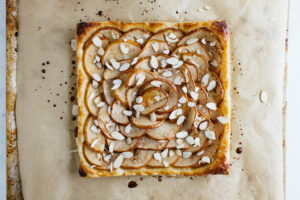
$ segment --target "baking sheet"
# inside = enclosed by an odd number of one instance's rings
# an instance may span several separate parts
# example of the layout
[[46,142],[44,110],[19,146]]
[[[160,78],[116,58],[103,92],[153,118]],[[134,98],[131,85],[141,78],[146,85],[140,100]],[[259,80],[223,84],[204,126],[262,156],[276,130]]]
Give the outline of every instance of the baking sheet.
[[[19,1],[19,29],[17,79],[17,106],[16,110],[20,167],[23,194],[25,199],[167,199],[218,199],[221,195],[223,199],[283,199],[283,112],[284,80],[285,42],[288,1],[281,0],[223,1],[219,0],[211,1],[132,1],[128,0],[118,1],[85,1],[33,0],[29,2]],[[225,19],[229,25],[231,41],[232,69],[232,138],[231,167],[229,176],[215,175],[204,177],[130,177],[87,179],[78,176],[78,154],[69,152],[75,149],[74,132],[76,121],[70,113],[74,102],[76,79],[74,64],[74,53],[71,49],[69,43],[75,36],[75,24],[81,21],[93,21],[120,20],[126,22],[135,21],[199,21]],[[264,104],[259,101],[260,90],[266,91],[269,98],[268,103]],[[128,188],[129,181],[137,182],[137,187]]]

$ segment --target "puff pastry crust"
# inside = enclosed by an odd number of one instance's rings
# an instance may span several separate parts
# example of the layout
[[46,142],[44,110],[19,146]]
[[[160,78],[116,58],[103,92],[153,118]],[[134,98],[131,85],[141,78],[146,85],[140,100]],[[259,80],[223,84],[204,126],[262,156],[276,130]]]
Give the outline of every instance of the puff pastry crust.
[[79,172],[81,176],[90,177],[144,175],[182,175],[189,176],[213,174],[229,174],[230,126],[230,97],[229,93],[230,81],[228,30],[226,21],[209,21],[207,22],[158,23],[138,23],[104,22],[81,23],[77,25],[77,63],[78,85],[77,93],[78,101],[78,148],[80,160]]

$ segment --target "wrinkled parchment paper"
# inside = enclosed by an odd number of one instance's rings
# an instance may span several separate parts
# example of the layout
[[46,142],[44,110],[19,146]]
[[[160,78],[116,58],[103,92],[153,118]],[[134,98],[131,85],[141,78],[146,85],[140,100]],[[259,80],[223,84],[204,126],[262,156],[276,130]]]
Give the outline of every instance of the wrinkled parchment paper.
[[[105,199],[140,199],[205,199],[209,200],[216,199],[283,199],[283,101],[285,43],[288,1],[284,0],[208,0],[204,1],[158,0],[148,1],[122,0],[92,0],[86,1],[64,0],[32,0],[30,1],[19,1],[19,29],[17,79],[17,105],[16,110],[21,180],[23,193],[25,200],[41,199],[45,200]],[[232,146],[230,175],[212,175],[205,177],[165,177],[157,179],[156,177],[126,177],[86,179],[78,175],[78,154],[70,152],[75,149],[74,130],[77,121],[72,118],[72,96],[77,92],[73,87],[76,83],[72,61],[74,56],[69,43],[75,36],[75,25],[81,21],[144,21],[199,21],[225,19],[229,25],[231,42],[232,104]],[[259,95],[262,89],[268,93],[268,102],[264,104],[260,102]],[[139,185],[134,188],[128,188],[128,181],[134,181]],[[242,146],[242,153],[238,154],[235,149]]]

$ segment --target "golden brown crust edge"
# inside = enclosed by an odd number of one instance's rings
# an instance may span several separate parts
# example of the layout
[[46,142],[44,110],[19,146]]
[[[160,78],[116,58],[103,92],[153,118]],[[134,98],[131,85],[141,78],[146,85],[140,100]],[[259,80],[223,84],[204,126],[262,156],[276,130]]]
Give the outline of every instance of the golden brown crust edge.
[[193,22],[171,23],[166,22],[146,23],[133,23],[111,22],[94,22],[90,23],[82,22],[77,25],[77,61],[78,87],[77,91],[78,103],[78,148],[80,159],[79,175],[86,177],[119,176],[144,175],[165,175],[172,176],[176,175],[191,176],[198,176],[212,174],[229,174],[230,144],[230,122],[224,126],[224,131],[219,143],[219,148],[214,162],[199,168],[149,168],[145,167],[138,169],[125,169],[111,172],[107,171],[101,171],[94,169],[90,169],[91,165],[86,160],[83,154],[83,145],[82,141],[84,124],[88,116],[88,111],[84,102],[84,98],[85,90],[89,81],[89,78],[83,68],[82,60],[84,43],[97,29],[104,27],[114,27],[124,32],[136,28],[141,28],[154,33],[166,28],[170,27],[179,29],[186,33],[196,28],[202,27],[206,27],[213,31],[220,41],[224,48],[224,52],[220,68],[220,79],[224,87],[225,94],[224,99],[219,106],[220,111],[230,120],[230,79],[229,56],[229,47],[228,40],[229,34],[227,25],[225,21],[209,21],[205,22]]

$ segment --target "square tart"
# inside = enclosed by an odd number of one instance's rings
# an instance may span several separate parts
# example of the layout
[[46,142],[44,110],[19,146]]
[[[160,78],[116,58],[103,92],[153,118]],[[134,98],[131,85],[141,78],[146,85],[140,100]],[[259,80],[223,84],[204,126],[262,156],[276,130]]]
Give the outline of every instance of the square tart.
[[229,174],[230,142],[230,101],[229,90],[230,78],[228,48],[228,29],[225,21],[209,21],[207,22],[179,23],[139,23],[101,22],[81,23],[77,25],[77,61],[78,87],[77,91],[78,103],[78,134],[77,141],[80,160],[79,175],[87,177],[146,175],[182,175],[189,176],[213,174]]

